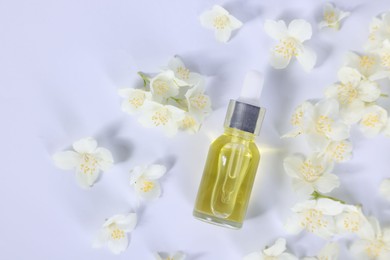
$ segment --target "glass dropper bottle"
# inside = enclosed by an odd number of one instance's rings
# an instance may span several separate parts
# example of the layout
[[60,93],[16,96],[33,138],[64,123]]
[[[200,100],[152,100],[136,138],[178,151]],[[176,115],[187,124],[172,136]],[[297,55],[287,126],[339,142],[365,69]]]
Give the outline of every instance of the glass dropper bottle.
[[193,213],[194,217],[207,222],[236,229],[241,228],[245,217],[252,188],[258,167],[260,156],[259,150],[255,142],[256,135],[259,135],[265,113],[265,109],[259,106],[259,102],[264,80],[262,74],[256,71],[249,71],[246,75],[240,97],[236,100],[230,100],[224,124],[225,132],[211,144],[205,166],[203,175],[198,192]]

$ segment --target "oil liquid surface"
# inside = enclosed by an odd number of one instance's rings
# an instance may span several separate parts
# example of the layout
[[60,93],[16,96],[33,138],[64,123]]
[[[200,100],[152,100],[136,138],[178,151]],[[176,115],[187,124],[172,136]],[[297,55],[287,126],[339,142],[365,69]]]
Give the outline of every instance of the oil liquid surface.
[[260,157],[258,149],[253,140],[253,135],[249,139],[247,133],[237,130],[230,130],[218,138],[211,144],[208,155],[194,210],[194,215],[203,220],[214,223],[235,228],[241,227],[245,216],[250,196]]

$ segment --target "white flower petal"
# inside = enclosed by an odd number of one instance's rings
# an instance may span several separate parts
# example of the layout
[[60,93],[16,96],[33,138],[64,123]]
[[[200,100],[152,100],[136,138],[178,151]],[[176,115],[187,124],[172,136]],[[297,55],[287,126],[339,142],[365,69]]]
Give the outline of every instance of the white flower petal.
[[116,240],[109,240],[107,243],[108,248],[115,254],[119,254],[123,252],[127,249],[129,243],[129,239],[127,235],[124,236],[126,237]]
[[96,171],[85,173],[79,170],[76,171],[76,180],[80,187],[87,189],[88,188],[92,187],[93,185],[97,180],[99,176],[99,169],[94,170]]
[[[350,67],[344,66],[338,70],[338,77],[341,82],[345,84],[350,83],[356,83],[361,81],[362,80],[362,76],[360,72],[356,69]],[[356,55],[352,53],[351,55]]]
[[380,96],[381,95],[381,91],[377,83],[376,82],[368,81],[362,81],[359,86],[358,90],[360,99],[365,102],[373,102],[377,100]]
[[231,15],[229,15],[230,24],[230,28],[233,30],[240,29],[238,28],[242,27],[243,23],[239,20],[233,16]]
[[323,247],[318,255],[318,259],[336,260],[339,259],[339,252],[340,248],[338,244],[333,242],[334,243],[329,243],[324,246],[326,247]]
[[134,229],[137,223],[137,214],[135,213],[129,213],[125,215],[120,215],[115,221],[116,224],[118,228],[126,232],[132,232]]
[[306,21],[302,19],[296,19],[292,21],[291,21],[288,27],[288,32],[289,36],[293,37],[299,40],[301,43],[311,38],[312,34],[312,28],[310,24]]
[[298,155],[292,155],[285,158],[284,161],[283,165],[286,172],[290,177],[294,177],[296,178],[300,176],[300,169],[303,163],[304,159],[302,156]]
[[268,256],[278,256],[283,253],[286,249],[286,240],[283,238],[279,238],[273,245],[268,248],[262,251]]
[[64,152],[59,152],[53,155],[53,157],[52,157],[55,164],[58,168],[65,170],[69,170],[75,168],[79,163],[80,159],[80,155],[77,153],[73,151],[62,151]]
[[287,27],[284,21],[282,20],[276,21],[270,20],[266,20],[264,24],[264,29],[267,34],[272,38],[276,40],[279,40],[284,38],[288,36]]
[[186,257],[186,255],[182,252],[177,252],[172,256],[173,260],[184,260]]
[[73,145],[74,150],[79,153],[93,153],[97,147],[97,142],[94,138],[90,137],[89,137],[78,140]]
[[134,185],[141,177],[143,175],[146,168],[145,166],[137,166],[130,170],[130,185]]
[[331,127],[332,129],[330,133],[329,132],[329,137],[331,140],[340,141],[346,139],[348,139],[350,135],[350,127],[347,125],[341,122],[336,122],[338,123],[333,123]]
[[365,104],[363,101],[359,100],[355,100],[340,109],[340,116],[342,120],[345,124],[350,125],[354,124],[361,120],[363,114],[365,109]]
[[294,191],[295,192],[300,195],[301,195],[302,198],[309,198],[310,196],[315,190],[312,184],[302,179],[294,178],[292,181],[292,187]]
[[156,164],[152,164],[147,167],[143,175],[144,178],[151,180],[155,180],[160,178],[166,173],[167,169],[164,165]]
[[270,62],[271,66],[275,68],[276,69],[283,69],[287,67],[290,62],[291,58],[290,56],[287,56],[277,52],[273,51],[271,51]]
[[223,28],[225,29],[221,29],[215,30],[215,36],[217,40],[224,43],[228,42],[231,36],[231,29],[229,28]]
[[327,193],[338,187],[339,187],[340,183],[338,176],[337,176],[333,174],[324,174],[316,181],[315,186],[319,192],[323,193]]
[[297,54],[296,57],[299,62],[303,67],[306,72],[308,72],[312,70],[316,63],[316,61],[317,57],[315,52],[309,48],[302,45]]
[[323,212],[323,213],[331,216],[335,216],[340,214],[343,211],[344,207],[340,202],[329,199],[323,198],[321,198],[317,200],[317,208]]
[[202,25],[203,26],[206,28],[210,29],[214,29],[214,19],[216,18],[217,14],[213,12],[208,10],[201,14],[199,18]]
[[111,153],[108,149],[100,147],[96,149],[94,155],[98,161],[99,167],[102,171],[107,171],[112,165],[114,161]]

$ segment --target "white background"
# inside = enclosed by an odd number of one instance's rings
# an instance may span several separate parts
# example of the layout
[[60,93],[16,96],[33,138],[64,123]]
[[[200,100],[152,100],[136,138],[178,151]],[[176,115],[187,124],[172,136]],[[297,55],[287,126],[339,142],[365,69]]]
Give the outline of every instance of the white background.
[[[227,260],[239,259],[247,253],[261,249],[281,236],[286,237],[291,251],[300,256],[315,254],[325,242],[311,234],[285,235],[283,224],[289,214],[289,208],[296,200],[290,189],[290,181],[283,172],[282,161],[287,154],[299,151],[303,140],[282,140],[278,137],[286,131],[293,108],[305,99],[320,98],[325,87],[337,80],[336,73],[342,62],[343,54],[349,50],[361,50],[368,34],[368,24],[374,16],[388,9],[389,1],[337,1],[337,6],[352,12],[338,32],[327,30],[319,32],[316,26],[319,20],[323,3],[311,0],[301,1],[216,1],[245,23],[228,44],[221,44],[215,40],[212,32],[201,27],[198,18],[200,13],[214,5],[214,1],[194,1],[66,0],[10,1],[0,0],[0,110],[1,130],[0,159],[0,259],[96,259],[129,259],[144,260],[153,259],[152,251],[172,252],[178,250],[186,252],[191,260]],[[212,226],[196,220],[192,217],[192,210],[209,143],[223,131],[222,126],[228,99],[237,97],[245,71],[255,68],[264,72],[266,79],[262,103],[268,112],[258,141],[262,154],[262,159],[244,228],[238,231]],[[117,88],[140,85],[136,71],[157,72],[175,54],[179,55],[190,68],[207,76],[207,91],[212,98],[214,111],[200,132],[194,135],[180,134],[173,138],[167,138],[159,130],[142,128],[135,118],[121,112]],[[382,137],[367,139],[354,129],[353,139],[355,147],[353,160],[336,168],[343,184],[334,194],[350,203],[363,203],[365,213],[376,215],[384,224],[390,224],[390,205],[379,198],[377,192],[380,181],[389,174],[389,139]],[[295,61],[287,70],[277,71],[268,66],[268,51],[274,43],[265,33],[262,26],[265,19],[281,19],[305,18],[314,26],[313,38],[309,43],[318,54],[318,63],[314,70],[307,75]],[[84,190],[77,186],[73,173],[56,169],[52,164],[51,154],[70,147],[72,142],[86,136],[94,136],[101,146],[110,148],[117,163],[110,171],[105,173],[92,189]],[[105,219],[113,214],[137,211],[140,223],[132,234],[129,249],[120,256],[114,256],[106,249],[91,249],[91,241]],[[155,201],[139,204],[129,184],[128,170],[137,165],[156,161],[164,163],[171,168],[162,181],[163,197]],[[340,239],[342,246],[342,259],[353,259],[347,252],[348,239]],[[385,108],[390,109],[390,102],[383,102]]]

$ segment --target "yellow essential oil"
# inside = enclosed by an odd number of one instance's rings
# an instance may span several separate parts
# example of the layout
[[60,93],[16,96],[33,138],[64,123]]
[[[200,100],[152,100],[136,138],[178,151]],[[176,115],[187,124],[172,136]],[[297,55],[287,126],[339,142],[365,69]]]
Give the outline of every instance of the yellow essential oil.
[[[243,102],[248,93],[244,93],[244,97],[236,101],[231,99],[225,121],[225,132],[212,143],[209,150],[193,213],[196,218],[210,223],[233,228],[241,228],[245,217],[252,188],[258,167],[260,158],[260,154],[255,142],[255,138],[259,133],[262,121],[265,113],[265,109],[249,103],[255,102]],[[260,77],[258,73],[253,72],[247,76],[244,87],[253,86],[260,90],[255,93],[261,92],[261,85]],[[253,89],[250,96],[253,100]]]

